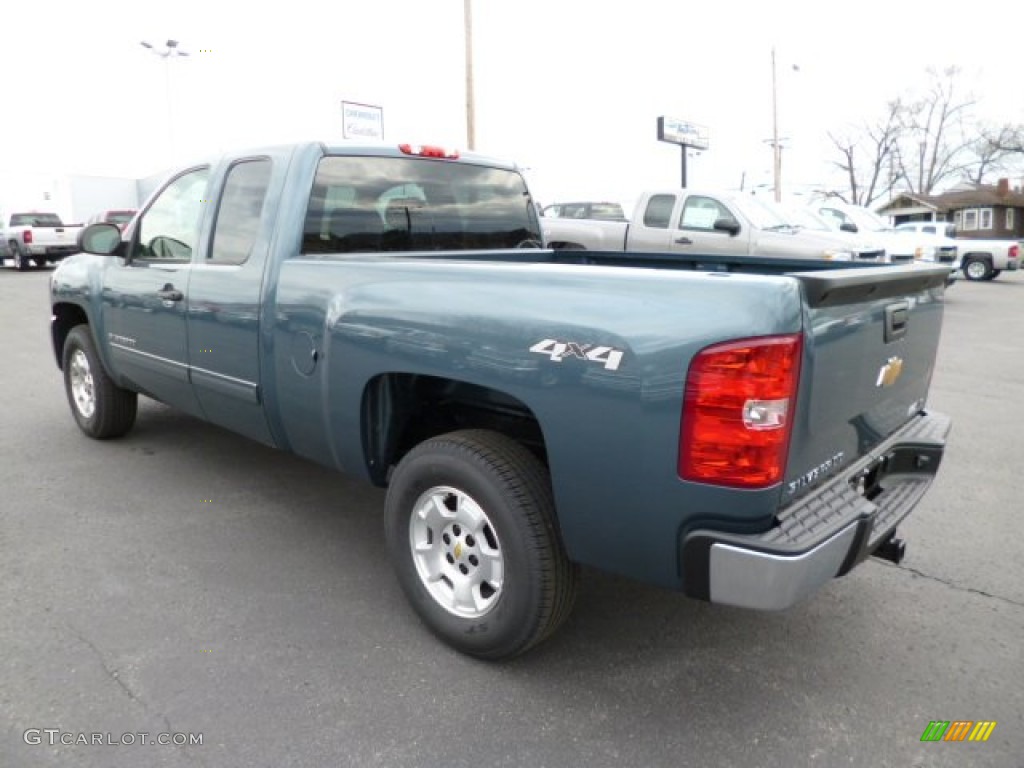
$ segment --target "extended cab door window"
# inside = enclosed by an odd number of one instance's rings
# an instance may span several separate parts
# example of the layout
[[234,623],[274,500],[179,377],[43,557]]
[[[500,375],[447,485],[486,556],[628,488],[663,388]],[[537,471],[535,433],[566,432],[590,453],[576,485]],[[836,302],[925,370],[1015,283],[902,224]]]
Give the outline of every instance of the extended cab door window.
[[238,163],[229,170],[219,204],[211,248],[207,255],[208,263],[235,265],[242,264],[247,261],[258,236],[272,165],[268,157]]
[[209,168],[200,168],[186,172],[168,184],[140,218],[132,255],[133,260],[167,263],[188,263],[198,243],[201,215],[205,204]]
[[652,228],[668,229],[676,199],[675,195],[665,194],[654,195],[650,198],[646,207],[643,220],[644,226]]

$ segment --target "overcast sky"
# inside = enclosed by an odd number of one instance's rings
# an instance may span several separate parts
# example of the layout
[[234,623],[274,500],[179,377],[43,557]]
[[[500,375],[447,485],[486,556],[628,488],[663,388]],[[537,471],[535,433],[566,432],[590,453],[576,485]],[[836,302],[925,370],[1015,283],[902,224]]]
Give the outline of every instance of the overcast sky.
[[[777,54],[779,134],[786,138],[784,186],[820,184],[829,178],[827,132],[882,113],[888,100],[923,86],[927,66],[963,68],[963,87],[978,99],[978,113],[996,122],[1024,122],[1024,90],[1020,87],[1024,2],[999,2],[942,10],[932,2],[860,0],[854,2],[703,2],[556,0],[473,0],[478,150],[526,165],[535,194],[544,203],[572,197],[629,201],[644,188],[679,184],[680,149],[656,140],[656,117],[666,115],[708,126],[711,147],[689,163],[689,186],[736,187],[771,183],[771,49]],[[385,139],[466,146],[462,0],[348,0],[267,2],[67,0],[46,5],[19,3],[3,11],[4,41],[0,48],[6,106],[0,136],[0,170],[143,177],[185,160],[230,148],[305,139],[341,142],[341,100],[378,104],[383,108]],[[168,130],[164,61],[138,45],[142,39],[158,44],[174,37],[191,56],[170,61],[171,126]]]

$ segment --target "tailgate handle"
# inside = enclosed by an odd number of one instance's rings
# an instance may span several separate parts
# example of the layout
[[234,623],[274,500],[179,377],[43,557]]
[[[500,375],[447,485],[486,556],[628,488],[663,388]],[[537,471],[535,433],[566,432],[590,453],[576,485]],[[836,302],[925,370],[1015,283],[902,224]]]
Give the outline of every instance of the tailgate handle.
[[884,339],[886,343],[890,343],[899,339],[906,335],[910,309],[909,302],[905,301],[890,305],[885,308],[885,320]]

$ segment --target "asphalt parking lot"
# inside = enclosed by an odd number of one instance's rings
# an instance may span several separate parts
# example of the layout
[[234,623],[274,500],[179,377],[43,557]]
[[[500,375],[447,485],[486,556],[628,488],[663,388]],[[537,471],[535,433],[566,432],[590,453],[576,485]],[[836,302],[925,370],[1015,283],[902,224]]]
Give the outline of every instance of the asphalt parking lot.
[[[554,638],[525,657],[499,666],[473,661],[448,650],[423,629],[403,599],[385,557],[380,516],[384,493],[145,401],[135,430],[123,441],[91,442],[75,428],[48,342],[47,271],[20,272],[0,268],[0,722],[0,766],[204,766],[208,768],[310,766],[973,766],[1024,767],[1024,506],[1019,478],[1024,445],[1024,274],[1005,274],[990,284],[959,282],[948,292],[942,344],[929,404],[955,420],[938,481],[901,531],[908,540],[908,556],[900,566],[872,560],[786,614],[761,614],[711,605],[589,571],[572,618]],[[998,723],[986,743],[921,742],[931,720],[990,720]],[[202,745],[152,745],[159,734],[201,735]],[[96,733],[133,744],[59,744]]]

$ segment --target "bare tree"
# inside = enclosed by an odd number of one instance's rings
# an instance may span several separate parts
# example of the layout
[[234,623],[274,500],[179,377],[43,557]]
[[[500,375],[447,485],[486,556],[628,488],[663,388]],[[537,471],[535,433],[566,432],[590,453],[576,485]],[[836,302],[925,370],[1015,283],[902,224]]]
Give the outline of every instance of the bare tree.
[[[1005,171],[1009,161],[1014,154],[1018,152],[1024,155],[1024,136],[1014,137],[1008,133],[1006,128],[999,129],[981,127],[978,138],[971,142],[970,151],[975,156],[975,164],[968,177],[971,182],[981,185],[985,180],[986,175]],[[1012,149],[1015,140],[1019,149]]]
[[886,116],[875,124],[867,124],[844,135],[829,132],[829,139],[840,153],[841,159],[832,163],[845,175],[847,192],[834,191],[831,195],[852,204],[868,206],[876,200],[890,193],[895,183],[894,167],[896,146],[901,134],[903,107],[900,100],[888,103]]
[[966,178],[981,182],[986,174],[998,169],[1010,146],[1017,146],[1024,154],[1024,125],[1015,130],[1009,127],[986,138],[974,116],[975,102],[971,96],[960,96],[960,70],[956,66],[940,71],[928,70],[929,80],[924,92],[916,98],[911,94],[888,103],[881,119],[875,122],[868,121],[844,134],[829,133],[829,138],[840,156],[832,164],[843,173],[842,191],[825,193],[853,203],[867,206],[897,190],[924,195],[933,194],[946,184]]
[[976,101],[968,97],[961,99],[958,93],[959,67],[950,67],[940,73],[933,69],[927,70],[931,80],[924,95],[904,106],[902,135],[897,147],[896,157],[898,173],[901,182],[908,192],[926,195],[933,193],[942,183],[965,177],[970,177],[979,160],[971,150],[976,135],[972,111]]
[[1024,154],[1024,125],[1006,124],[997,129],[990,129],[983,131],[983,138],[990,148],[1008,154]]

